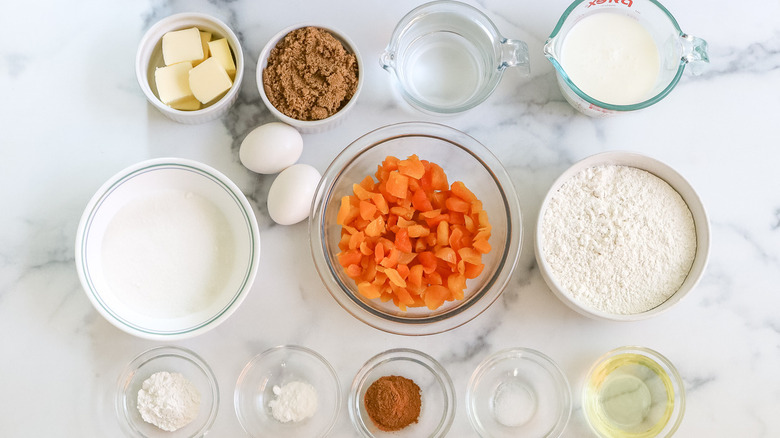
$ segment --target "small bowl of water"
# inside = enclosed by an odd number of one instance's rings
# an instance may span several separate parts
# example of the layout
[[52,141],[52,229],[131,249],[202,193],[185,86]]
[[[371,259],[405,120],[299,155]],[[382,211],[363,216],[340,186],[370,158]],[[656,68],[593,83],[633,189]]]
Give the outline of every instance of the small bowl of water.
[[380,62],[385,69],[393,74],[400,92],[406,101],[416,108],[428,113],[447,115],[461,112],[477,106],[490,96],[500,81],[504,70],[509,67],[516,67],[529,74],[529,54],[526,42],[503,38],[493,22],[481,11],[464,3],[444,0],[427,3],[414,9],[401,19],[393,33],[390,42],[380,58]]

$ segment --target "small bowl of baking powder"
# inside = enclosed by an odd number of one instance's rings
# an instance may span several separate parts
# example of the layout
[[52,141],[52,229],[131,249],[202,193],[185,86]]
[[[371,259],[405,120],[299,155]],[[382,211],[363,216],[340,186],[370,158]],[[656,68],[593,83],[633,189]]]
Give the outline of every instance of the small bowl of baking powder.
[[267,350],[251,359],[243,369],[237,381],[234,394],[234,403],[237,416],[244,430],[252,437],[278,437],[287,436],[301,438],[318,438],[327,436],[333,427],[340,411],[342,401],[340,384],[335,370],[325,358],[316,352],[305,347],[293,345],[282,345]]
[[208,433],[216,418],[219,402],[219,391],[215,376],[211,369],[203,359],[195,353],[187,349],[173,346],[160,346],[148,350],[135,357],[125,368],[118,379],[115,403],[116,413],[121,428],[128,437],[149,438],[187,438],[204,436]]
[[597,154],[574,164],[554,182],[541,206],[535,237],[535,254],[542,276],[554,294],[573,310],[596,319],[631,321],[649,318],[670,309],[692,290],[702,277],[708,258],[710,237],[709,222],[702,202],[693,188],[680,174],[664,163],[640,154],[617,151]]
[[259,55],[256,76],[258,90],[263,101],[273,116],[305,133],[321,132],[334,126],[343,120],[346,113],[354,106],[364,82],[362,60],[355,43],[343,33],[331,27],[311,24],[299,24],[285,28],[271,38]]

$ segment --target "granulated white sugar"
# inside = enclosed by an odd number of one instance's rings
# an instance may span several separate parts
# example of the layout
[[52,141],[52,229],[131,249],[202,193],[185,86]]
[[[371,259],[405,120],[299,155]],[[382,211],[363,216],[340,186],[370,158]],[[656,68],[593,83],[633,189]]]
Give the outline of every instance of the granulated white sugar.
[[543,252],[558,283],[583,305],[614,314],[634,314],[647,311],[660,305],[675,293],[684,281],[692,265],[696,250],[696,231],[690,210],[679,194],[663,180],[643,170],[627,166],[607,165],[585,169],[563,184],[550,201],[544,214],[542,226]]

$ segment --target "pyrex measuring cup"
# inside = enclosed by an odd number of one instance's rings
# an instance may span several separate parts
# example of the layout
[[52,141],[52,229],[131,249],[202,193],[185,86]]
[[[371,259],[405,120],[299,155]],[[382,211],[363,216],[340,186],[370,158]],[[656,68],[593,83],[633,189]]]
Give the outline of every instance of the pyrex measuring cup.
[[395,76],[400,93],[411,105],[425,112],[440,114],[454,114],[474,107],[489,97],[500,81],[503,71],[508,67],[520,67],[527,76],[529,72],[528,48],[525,42],[503,38],[490,19],[476,8],[463,3],[445,0],[426,3],[412,10],[397,24],[389,44],[380,59],[381,65]]
[[[682,32],[676,20],[666,8],[655,0],[577,0],[568,7],[553,30],[544,47],[544,52],[555,68],[559,86],[564,96],[571,105],[586,115],[597,117],[645,108],[661,100],[675,87],[688,63],[709,63],[706,41]],[[585,19],[601,13],[620,14],[637,23],[648,33],[658,52],[657,73],[654,85],[650,82],[649,90],[639,99],[631,103],[618,103],[600,100],[595,96],[582,90],[583,82],[578,83],[570,77],[567,67],[566,56],[562,56],[565,41],[574,27]],[[618,53],[614,52],[603,56],[619,57],[626,62],[633,62],[638,53]],[[596,69],[603,68],[606,63],[592,62],[592,68]],[[623,34],[615,33],[614,39],[624,38]],[[575,38],[582,36],[581,31]]]

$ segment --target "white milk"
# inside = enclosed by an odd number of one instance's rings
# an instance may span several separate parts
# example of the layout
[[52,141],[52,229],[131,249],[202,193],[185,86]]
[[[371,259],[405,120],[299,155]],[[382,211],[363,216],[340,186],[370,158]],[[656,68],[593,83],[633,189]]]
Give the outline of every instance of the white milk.
[[102,247],[103,267],[106,280],[116,297],[134,310],[156,317],[175,318],[206,309],[212,304],[229,277],[234,258],[234,240],[224,214],[209,200],[199,195],[177,190],[165,190],[129,203],[120,209],[107,227]]
[[606,103],[620,105],[634,104],[648,99],[659,75],[660,59],[657,46],[648,31],[637,21],[623,14],[610,12],[599,12],[584,18],[573,26],[564,39],[561,50],[561,65],[574,84],[591,97]]

